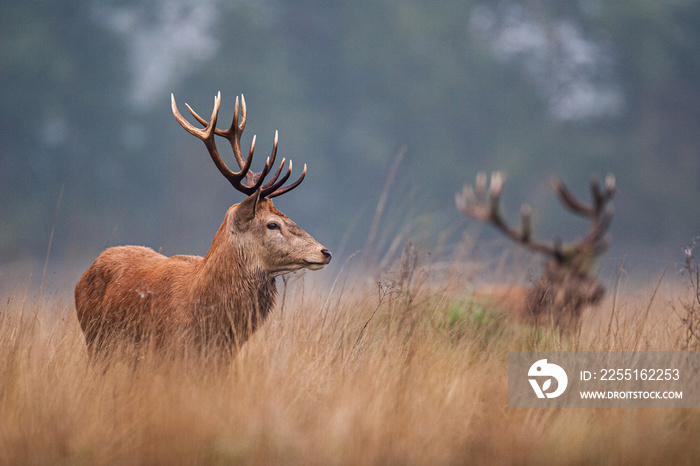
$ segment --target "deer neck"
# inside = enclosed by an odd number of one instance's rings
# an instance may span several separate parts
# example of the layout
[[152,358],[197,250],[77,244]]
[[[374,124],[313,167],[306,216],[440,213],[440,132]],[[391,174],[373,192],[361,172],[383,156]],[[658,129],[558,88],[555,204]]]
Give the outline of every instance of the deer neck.
[[247,253],[243,244],[232,244],[224,239],[225,221],[207,253],[198,266],[193,281],[193,294],[201,306],[201,313],[208,314],[217,319],[223,319],[232,326],[235,334],[248,336],[255,330],[256,326],[265,319],[274,306],[277,292],[275,278],[264,269],[254,254]]

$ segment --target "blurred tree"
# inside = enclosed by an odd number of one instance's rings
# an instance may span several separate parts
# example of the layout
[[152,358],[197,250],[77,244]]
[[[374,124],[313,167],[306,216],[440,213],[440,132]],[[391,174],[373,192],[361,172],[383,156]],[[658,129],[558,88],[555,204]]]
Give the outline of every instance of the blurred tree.
[[[124,90],[123,65],[119,59],[120,43],[95,24],[90,15],[92,1],[87,0],[67,2],[33,1],[4,1],[0,7],[0,81],[0,100],[2,107],[0,114],[0,215],[0,262],[41,253],[46,250],[60,192],[65,185],[64,208],[60,216],[71,232],[89,229],[91,225],[85,223],[86,213],[99,208],[99,202],[92,203],[96,197],[104,199],[110,194],[105,185],[118,186],[119,182],[104,163],[109,160],[109,151],[118,147],[121,135],[114,131],[114,123],[124,114],[118,98]],[[83,171],[104,174],[85,178],[87,183],[76,184],[75,174]],[[81,235],[65,241],[86,237]]]

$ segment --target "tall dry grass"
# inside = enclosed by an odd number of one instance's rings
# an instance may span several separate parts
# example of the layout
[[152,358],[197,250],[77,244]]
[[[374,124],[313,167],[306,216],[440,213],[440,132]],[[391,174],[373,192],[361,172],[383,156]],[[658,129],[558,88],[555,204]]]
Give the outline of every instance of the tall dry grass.
[[149,464],[331,464],[696,464],[700,459],[700,414],[697,410],[635,409],[508,409],[507,404],[507,352],[514,350],[679,350],[684,335],[680,315],[689,298],[683,288],[654,283],[634,291],[619,284],[599,309],[586,312],[580,334],[563,338],[556,333],[510,322],[498,312],[473,305],[459,279],[442,279],[436,264],[422,263],[419,255],[410,249],[393,269],[377,274],[341,272],[332,287],[314,283],[314,274],[293,276],[280,285],[282,298],[277,310],[232,361],[222,361],[205,354],[176,352],[161,354],[147,352],[137,361],[118,354],[90,363],[71,302],[39,297],[34,300],[12,296],[0,309],[0,464]]

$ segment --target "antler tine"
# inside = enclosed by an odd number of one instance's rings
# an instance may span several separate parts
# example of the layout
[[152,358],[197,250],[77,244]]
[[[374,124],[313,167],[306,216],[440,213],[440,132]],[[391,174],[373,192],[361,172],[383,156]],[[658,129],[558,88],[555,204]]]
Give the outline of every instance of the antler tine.
[[[268,198],[273,198],[279,196],[288,192],[295,188],[302,182],[306,175],[307,171],[307,166],[305,163],[301,176],[293,183],[283,188],[276,189],[271,193],[264,196]],[[290,167],[288,173],[291,174],[291,160],[290,163]]]
[[615,177],[609,173],[606,177],[604,190],[601,186],[596,176],[591,179],[590,186],[592,201],[591,205],[585,204],[577,199],[564,184],[561,180],[555,180],[555,188],[563,204],[573,212],[591,219],[591,225],[587,234],[579,240],[571,244],[569,248],[573,250],[585,248],[592,248],[594,254],[598,255],[605,251],[609,242],[606,233],[611,224],[614,211],[613,205],[609,204],[615,194]]
[[605,185],[605,189],[601,190],[597,177],[592,177],[590,184],[591,195],[593,201],[592,205],[587,205],[577,199],[560,179],[554,180],[554,186],[563,204],[572,211],[586,217],[592,218],[599,217],[606,205],[615,195],[615,176],[610,174],[606,176]]
[[591,228],[586,238],[589,243],[594,244],[595,251],[601,251],[596,253],[597,256],[606,250],[611,240],[607,232],[611,224],[614,213],[614,208],[612,205],[608,205],[605,209],[602,216],[599,221],[597,226]]
[[[298,180],[286,187],[282,188],[283,184],[290,178],[292,171],[292,160],[289,161],[289,166],[285,174],[278,180],[284,168],[287,158],[283,158],[278,168],[272,177],[267,183],[263,184],[264,179],[271,171],[274,165],[277,153],[279,137],[278,130],[275,133],[271,154],[267,159],[265,165],[261,171],[256,173],[249,172],[247,177],[250,187],[256,189],[261,188],[261,198],[273,198],[290,191],[300,184],[306,174],[306,164],[302,174]],[[252,155],[253,146],[251,146],[251,153]]]
[[175,118],[182,127],[191,134],[206,142],[207,138],[213,141],[212,134],[212,130],[215,126],[218,117],[218,113],[220,106],[220,93],[217,94],[214,99],[214,107],[209,121],[205,120],[193,111],[187,103],[187,107],[206,128],[200,129],[196,128],[183,117],[179,111],[173,93],[171,93],[171,108]]
[[[239,167],[243,167],[247,161],[243,160],[242,152],[240,148],[240,137],[246,125],[247,118],[247,114],[244,96],[241,94],[241,103],[240,108],[241,112],[240,121],[239,123],[239,100],[238,95],[236,98],[232,122],[229,128],[225,130],[215,128],[215,134],[229,140]],[[207,121],[199,115],[191,108],[187,105],[188,109],[195,119],[204,125],[207,125]],[[254,141],[252,145],[254,147]]]
[[484,222],[489,222],[491,219],[491,211],[487,197],[487,188],[488,178],[485,172],[479,172],[476,177],[476,182],[474,186],[464,184],[462,192],[455,195],[456,204],[458,209],[468,216]]
[[[306,165],[304,166],[304,170],[301,177],[294,183],[283,190],[279,190],[289,178],[292,172],[292,162],[290,159],[288,170],[279,181],[277,181],[286,163],[286,158],[283,158],[277,170],[271,179],[266,184],[262,186],[262,192],[265,197],[275,197],[289,191],[298,185],[305,176],[306,170]],[[265,168],[267,174],[273,165],[276,157],[278,142],[278,131],[275,131],[275,135],[271,155],[268,159]]]
[[611,174],[607,174],[605,181],[605,187],[603,191],[601,191],[597,177],[593,177],[591,181],[591,188],[596,211],[599,212],[604,208],[605,204],[613,198],[616,190],[615,185],[615,177]]
[[[286,163],[286,158],[283,158],[277,170],[273,176],[268,182],[263,185],[262,190],[268,190],[274,186],[275,186],[275,189],[281,187],[287,180],[290,176],[292,171],[291,160],[290,161],[290,165],[287,171],[280,181],[277,181]],[[274,191],[273,188],[270,192]]]
[[[563,182],[563,181],[557,178],[553,182],[553,186],[563,205],[573,212],[583,216],[591,218],[595,216],[595,207],[587,205],[577,199]],[[594,198],[594,200],[598,191],[598,185],[594,178],[591,182],[591,190]]]
[[[217,134],[229,140],[236,159],[240,166],[242,159],[242,154],[240,148],[240,138],[245,128],[247,120],[247,110],[243,94],[241,94],[241,103],[239,108],[239,99],[236,95],[234,108],[234,112],[231,125],[228,130],[220,130]],[[252,155],[252,150],[254,146],[255,137],[254,135],[249,155]],[[239,119],[239,110],[240,108],[240,122]]]
[[245,163],[241,165],[241,170],[238,172],[231,171],[223,161],[218,151],[214,138],[219,109],[220,109],[221,96],[220,91],[215,97],[214,102],[214,106],[211,117],[209,121],[204,120],[186,103],[188,109],[196,119],[202,123],[206,128],[200,129],[196,128],[183,117],[179,111],[173,94],[171,92],[171,106],[173,114],[180,125],[187,131],[204,142],[214,163],[221,173],[232,185],[236,189],[248,195],[255,191],[248,191],[245,186],[241,184],[241,180],[247,175],[252,161],[252,151]]
[[[268,175],[274,165],[276,157],[278,144],[278,131],[276,130],[273,142],[273,146],[271,151],[271,155],[266,159],[265,165],[261,171],[257,173],[251,173],[248,179],[248,181],[256,183],[258,187],[262,184],[262,180]],[[281,166],[276,174],[271,181],[273,184],[281,171]]]

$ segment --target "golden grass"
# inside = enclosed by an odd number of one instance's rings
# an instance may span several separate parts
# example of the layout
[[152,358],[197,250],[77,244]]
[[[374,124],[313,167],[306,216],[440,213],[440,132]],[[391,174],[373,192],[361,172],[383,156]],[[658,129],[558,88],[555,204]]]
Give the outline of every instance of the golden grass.
[[148,464],[321,464],[697,464],[700,459],[700,411],[685,409],[508,409],[507,404],[507,352],[514,350],[677,350],[683,333],[678,312],[685,290],[651,284],[648,289],[611,292],[601,308],[586,313],[580,334],[571,338],[513,323],[498,314],[472,305],[458,283],[437,281],[434,273],[405,260],[396,270],[378,276],[381,282],[342,274],[332,289],[313,283],[313,274],[292,276],[285,285],[284,299],[268,322],[252,338],[233,361],[223,364],[198,354],[170,357],[148,352],[136,363],[118,355],[90,364],[72,303],[40,298],[33,302],[12,297],[0,310],[0,464]]

